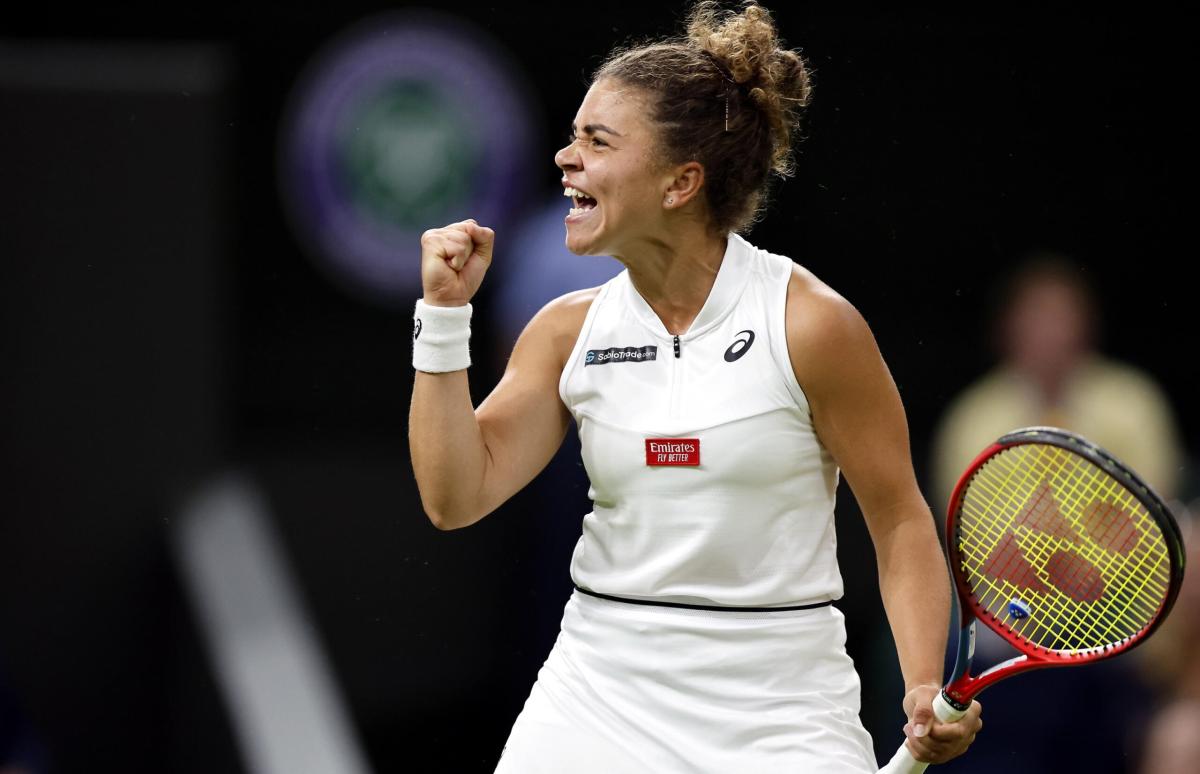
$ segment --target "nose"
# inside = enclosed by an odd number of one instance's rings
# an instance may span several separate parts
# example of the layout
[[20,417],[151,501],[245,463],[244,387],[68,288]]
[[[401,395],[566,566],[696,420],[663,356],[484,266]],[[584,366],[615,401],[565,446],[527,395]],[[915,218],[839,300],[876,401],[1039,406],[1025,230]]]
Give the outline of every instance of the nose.
[[556,153],[554,158],[556,166],[565,171],[575,171],[579,169],[579,158],[576,145],[573,141],[561,149]]

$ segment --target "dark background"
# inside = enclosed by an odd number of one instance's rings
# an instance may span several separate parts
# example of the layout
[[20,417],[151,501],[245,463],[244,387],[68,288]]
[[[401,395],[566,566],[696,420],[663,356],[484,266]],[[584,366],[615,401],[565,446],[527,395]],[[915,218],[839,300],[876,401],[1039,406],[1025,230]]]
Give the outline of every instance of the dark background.
[[[552,465],[556,487],[538,483],[468,531],[438,533],[421,513],[407,457],[410,307],[369,304],[344,292],[308,260],[284,218],[276,184],[279,126],[288,93],[311,55],[344,27],[387,6],[351,1],[296,6],[26,8],[0,30],[0,47],[50,46],[44,79],[0,80],[0,316],[5,334],[0,384],[0,667],[53,771],[238,771],[241,767],[229,721],[167,548],[172,517],[186,493],[222,469],[245,470],[259,480],[371,762],[381,772],[429,760],[434,771],[489,771],[553,639],[569,586],[567,563],[588,501],[573,438]],[[751,241],[802,262],[852,301],[870,321],[908,407],[916,465],[923,480],[932,425],[950,398],[988,366],[986,311],[997,283],[1020,253],[1037,246],[1060,250],[1081,261],[1102,295],[1105,351],[1154,373],[1173,400],[1189,451],[1200,447],[1200,418],[1190,397],[1196,372],[1189,240],[1192,62],[1186,24],[1141,8],[1073,15],[1005,9],[992,15],[850,12],[775,4],[779,28],[815,68],[816,87],[794,178],[782,185]],[[540,102],[541,162],[528,170],[532,190],[550,193],[559,179],[551,157],[585,90],[587,75],[617,41],[675,31],[683,5],[608,2],[598,5],[443,5],[501,40]],[[899,687],[885,647],[869,543],[847,492],[838,512],[850,646],[864,676],[865,718],[885,751],[900,741]],[[116,91],[55,87],[53,44],[119,44],[138,63],[143,85]],[[476,337],[473,388],[481,398],[494,384],[508,351]],[[488,319],[487,281],[475,315]]]

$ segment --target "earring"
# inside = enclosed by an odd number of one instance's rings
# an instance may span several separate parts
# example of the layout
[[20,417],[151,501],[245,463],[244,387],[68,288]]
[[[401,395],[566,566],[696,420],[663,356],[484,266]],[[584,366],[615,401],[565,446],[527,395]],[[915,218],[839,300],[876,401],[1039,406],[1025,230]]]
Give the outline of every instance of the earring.
[[673,204],[673,198],[668,198],[666,203],[669,205]]

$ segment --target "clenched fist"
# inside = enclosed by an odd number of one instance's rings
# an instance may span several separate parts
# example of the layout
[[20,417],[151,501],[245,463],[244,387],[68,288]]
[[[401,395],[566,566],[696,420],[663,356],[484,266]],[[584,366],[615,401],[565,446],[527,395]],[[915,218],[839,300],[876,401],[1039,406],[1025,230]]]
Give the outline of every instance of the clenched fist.
[[425,303],[437,306],[461,306],[467,304],[477,291],[491,262],[494,242],[493,229],[479,226],[473,218],[424,232],[421,238],[422,251],[421,268]]

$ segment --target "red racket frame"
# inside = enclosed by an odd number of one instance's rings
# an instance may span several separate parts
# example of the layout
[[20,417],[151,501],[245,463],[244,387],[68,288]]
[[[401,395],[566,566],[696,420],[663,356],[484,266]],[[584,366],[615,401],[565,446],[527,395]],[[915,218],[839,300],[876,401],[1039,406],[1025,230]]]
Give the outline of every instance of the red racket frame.
[[[1161,498],[1134,473],[1108,453],[1080,436],[1058,428],[1034,427],[1021,429],[1005,435],[978,455],[957,482],[948,505],[945,536],[947,555],[959,602],[960,639],[956,664],[952,678],[943,690],[943,694],[953,707],[966,710],[974,696],[998,681],[1027,671],[1049,667],[1078,665],[1103,660],[1132,649],[1142,642],[1158,627],[1172,607],[1179,590],[1185,565],[1182,539],[1177,525]],[[996,454],[1012,447],[1034,443],[1054,445],[1082,456],[1124,484],[1146,508],[1163,533],[1171,552],[1170,585],[1163,601],[1151,622],[1139,631],[1119,643],[1080,652],[1064,653],[1038,646],[1012,633],[976,600],[965,579],[958,549],[958,517],[962,507],[962,498],[968,484],[978,470]],[[970,675],[974,636],[970,626],[976,620],[981,621],[1023,654],[996,665],[975,676]]]

